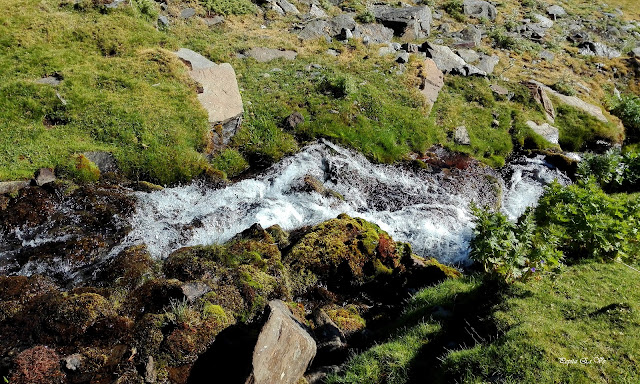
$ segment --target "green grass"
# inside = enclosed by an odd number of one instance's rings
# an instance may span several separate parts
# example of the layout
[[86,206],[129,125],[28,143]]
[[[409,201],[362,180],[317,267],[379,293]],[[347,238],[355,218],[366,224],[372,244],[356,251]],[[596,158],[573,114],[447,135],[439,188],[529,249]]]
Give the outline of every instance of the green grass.
[[604,123],[593,117],[575,108],[555,102],[557,115],[555,125],[559,130],[559,144],[564,150],[571,151],[577,151],[584,150],[588,144],[593,144],[596,140],[600,139],[615,143],[622,143],[623,131],[613,123]]
[[[640,379],[640,293],[635,289],[640,273],[619,263],[587,263],[567,267],[557,274],[548,274],[539,279],[500,288],[488,286],[480,280],[473,278],[446,281],[437,286],[424,289],[413,298],[396,326],[401,326],[400,331],[385,342],[352,358],[341,373],[330,378],[329,383],[402,383],[417,382],[428,376],[433,383],[559,383],[637,383]],[[398,379],[391,380],[382,374],[379,361],[387,356],[396,356],[394,365],[383,369],[392,370]],[[575,359],[578,363],[565,363]]]

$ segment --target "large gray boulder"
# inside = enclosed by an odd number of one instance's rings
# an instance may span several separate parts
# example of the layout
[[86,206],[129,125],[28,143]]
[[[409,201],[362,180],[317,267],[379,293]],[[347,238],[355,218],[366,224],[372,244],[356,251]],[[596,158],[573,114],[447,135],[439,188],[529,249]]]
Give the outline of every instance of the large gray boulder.
[[468,76],[473,75],[486,76],[486,72],[476,67],[465,62],[466,61],[456,54],[448,47],[425,42],[421,47],[421,50],[425,52],[427,57],[433,59],[438,69],[439,69],[444,73],[459,74],[457,75]]
[[330,29],[329,23],[325,20],[313,20],[303,26],[297,33],[299,38],[303,40],[313,40],[321,38],[330,39],[329,33]]
[[198,95],[198,99],[208,114],[208,120],[212,129],[212,144],[216,149],[226,145],[239,128],[242,119],[243,105],[234,69],[229,63],[215,64],[203,56],[189,49],[181,48],[176,54],[190,69],[189,74],[192,79],[200,85],[202,91]]
[[554,127],[547,123],[544,123],[539,125],[532,121],[527,121],[526,124],[536,133],[543,137],[544,139],[553,144],[559,144],[559,132],[558,128]]
[[301,379],[310,363],[315,356],[317,347],[314,340],[292,315],[286,304],[279,300],[269,302],[270,313],[267,321],[261,331],[253,352],[252,373],[246,383],[259,384],[295,384]]
[[362,39],[374,44],[385,44],[391,42],[394,34],[393,30],[384,26],[380,24],[364,24],[360,25],[356,25],[353,31],[353,37]]
[[344,30],[345,31],[352,31],[356,28],[356,23],[352,15],[346,14],[341,14],[329,20],[330,35],[335,36],[342,34]]
[[486,1],[480,0],[465,0],[463,3],[463,8],[464,14],[476,18],[485,18],[491,20],[495,20],[497,13],[496,7]]
[[558,5],[552,5],[546,8],[546,10],[549,15],[555,20],[559,17],[565,16],[567,14],[563,7],[562,7]]
[[408,39],[418,39],[427,37],[430,33],[432,18],[431,9],[427,6],[423,6],[405,7],[397,8],[385,5],[373,5],[372,11],[377,21],[386,27],[392,29],[395,35]]
[[273,48],[255,47],[243,52],[240,56],[243,58],[252,58],[259,62],[268,62],[277,59],[293,60],[297,57],[297,53],[293,51],[275,49]]

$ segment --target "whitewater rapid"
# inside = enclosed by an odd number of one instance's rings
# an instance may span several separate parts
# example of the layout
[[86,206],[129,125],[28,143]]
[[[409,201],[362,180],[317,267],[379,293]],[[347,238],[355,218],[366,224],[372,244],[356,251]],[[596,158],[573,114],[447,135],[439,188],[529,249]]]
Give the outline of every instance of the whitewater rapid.
[[[521,158],[499,171],[476,164],[464,170],[435,170],[374,164],[354,151],[324,141],[309,146],[297,154],[279,162],[257,177],[240,181],[220,189],[213,189],[199,182],[149,193],[137,192],[137,208],[130,222],[133,229],[114,253],[128,245],[144,243],[155,258],[163,258],[180,247],[224,242],[256,222],[266,228],[276,223],[286,230],[316,224],[344,213],[376,223],[396,240],[410,243],[415,253],[451,264],[463,264],[467,262],[473,227],[469,206],[472,201],[481,206],[499,206],[513,220],[529,206],[535,205],[545,185],[557,179],[564,184],[570,182],[565,176],[538,157],[533,159]],[[322,194],[305,187],[304,178],[310,176],[319,180],[324,187],[339,193],[345,199],[329,194]]]

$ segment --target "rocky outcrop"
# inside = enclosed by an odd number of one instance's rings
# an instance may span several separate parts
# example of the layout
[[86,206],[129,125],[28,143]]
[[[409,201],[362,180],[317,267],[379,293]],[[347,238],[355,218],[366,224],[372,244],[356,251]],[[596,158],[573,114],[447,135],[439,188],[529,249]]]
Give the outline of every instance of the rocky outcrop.
[[539,125],[532,121],[527,121],[526,124],[536,133],[543,137],[544,139],[553,144],[559,144],[559,130],[555,127],[554,127],[547,123],[544,123]]
[[497,13],[496,7],[486,1],[480,0],[464,0],[463,6],[464,14],[476,18],[485,18],[491,20],[495,20]]
[[211,126],[212,146],[217,149],[226,145],[239,129],[243,112],[243,105],[234,69],[229,63],[215,64],[203,56],[189,49],[182,48],[175,53],[190,69],[189,76],[201,86],[201,91],[198,96],[199,101],[208,114],[208,120]]
[[422,45],[421,50],[425,52],[428,58],[432,58],[437,67],[445,74],[450,73],[465,76],[475,75],[486,76],[486,72],[472,65],[468,64],[459,56],[454,53],[449,47],[433,44],[427,42]]
[[534,81],[530,81],[523,83],[530,91],[533,98],[542,106],[545,113],[547,119],[552,123],[555,121],[556,114],[555,109],[551,101],[547,95],[546,88],[541,84]]
[[392,29],[395,35],[408,39],[417,39],[427,37],[430,33],[432,18],[431,9],[427,6],[404,7],[396,8],[385,5],[373,5],[372,11],[377,21],[386,27]]
[[380,24],[371,23],[373,24],[368,24],[356,25],[353,31],[353,38],[362,38],[364,43],[365,42],[376,44],[385,44],[391,42],[395,31]]
[[251,384],[295,384],[300,380],[316,353],[316,345],[315,341],[293,316],[286,304],[279,300],[269,302],[270,315],[261,331],[253,352],[252,372],[247,382]]
[[548,87],[543,84],[533,80],[528,83],[534,84],[547,93],[557,98],[561,102],[565,104],[580,110],[588,114],[602,122],[606,123],[609,121],[603,113],[601,108],[592,104],[586,102],[574,96],[570,96],[564,95]]
[[613,49],[602,43],[596,42],[591,42],[587,41],[580,44],[579,47],[579,53],[583,55],[591,56],[604,57],[610,59],[620,57],[621,53],[617,50]]

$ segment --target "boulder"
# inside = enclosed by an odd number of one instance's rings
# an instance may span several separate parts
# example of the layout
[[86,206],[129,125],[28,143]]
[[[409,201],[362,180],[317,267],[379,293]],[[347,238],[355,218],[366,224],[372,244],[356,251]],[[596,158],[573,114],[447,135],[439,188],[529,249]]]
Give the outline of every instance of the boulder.
[[565,16],[567,14],[563,7],[562,7],[558,5],[553,5],[548,7],[547,6],[546,12],[547,10],[547,15],[548,14],[555,20],[559,17]]
[[314,340],[293,316],[286,304],[279,300],[269,301],[269,316],[259,335],[253,353],[252,372],[246,383],[259,384],[295,384],[300,380],[316,353],[316,344]]
[[526,124],[536,133],[543,137],[544,139],[553,144],[559,144],[559,130],[555,127],[554,127],[547,123],[544,123],[540,125],[532,121],[527,121]]
[[313,18],[324,19],[328,18],[328,16],[326,12],[316,4],[312,4],[310,8],[309,15],[309,16]]
[[523,84],[530,90],[532,96],[543,108],[545,112],[547,120],[553,123],[555,120],[556,113],[552,103],[547,94],[546,89],[543,85],[534,81],[530,81]]
[[316,39],[321,38],[329,39],[329,32],[330,30],[328,21],[323,20],[313,20],[305,25],[302,29],[300,29],[297,33],[300,39],[305,40],[312,40]]
[[635,57],[636,58],[640,58],[640,47],[638,47],[631,50],[631,56]]
[[429,35],[432,21],[431,10],[428,6],[420,6],[396,8],[385,5],[373,5],[372,11],[377,21],[386,27],[392,29],[395,35],[408,39],[418,39],[427,37]]
[[495,55],[489,56],[485,55],[481,57],[480,62],[476,65],[479,69],[487,74],[492,74],[495,68],[495,67],[499,62],[499,57]]
[[480,58],[480,56],[476,51],[469,49],[459,49],[457,50],[456,51],[457,55],[459,56],[468,63],[473,63],[477,62]]
[[7,194],[12,194],[17,192],[22,189],[27,187],[31,183],[28,181],[8,181],[4,182],[0,182],[0,195]]
[[427,57],[433,59],[437,67],[444,73],[458,74],[464,76],[477,75],[486,76],[486,72],[481,69],[466,63],[461,57],[457,55],[448,47],[429,43],[430,42],[425,42],[420,49],[425,52]]
[[329,25],[330,31],[331,36],[336,36],[342,34],[344,34],[343,30],[351,31],[356,28],[356,23],[354,19],[351,15],[347,14],[342,14],[333,18],[329,21]]
[[495,20],[497,13],[496,7],[486,1],[480,0],[465,0],[463,3],[463,8],[464,14],[476,18],[485,18],[491,20]]
[[273,60],[282,58],[286,60],[293,60],[297,57],[297,53],[293,51],[275,49],[271,48],[258,47],[254,47],[242,53],[242,57],[247,57],[252,58],[259,62],[268,62]]
[[532,17],[536,24],[542,28],[548,29],[549,28],[553,27],[554,21],[540,14],[534,14]]
[[435,62],[432,59],[428,58],[424,60],[421,73],[422,81],[420,88],[421,93],[425,98],[428,104],[431,106],[436,102],[440,91],[444,85],[444,76],[441,70],[437,66]]
[[518,27],[518,31],[521,36],[535,41],[540,41],[545,37],[546,33],[546,29],[538,25],[540,24],[527,22]]
[[240,127],[243,111],[243,105],[234,69],[229,63],[215,64],[203,56],[189,49],[182,48],[175,53],[190,69],[189,76],[202,87],[202,92],[198,96],[199,101],[208,114],[208,120],[212,128],[212,143],[215,148],[219,148],[227,144]]
[[181,11],[180,16],[181,19],[187,19],[192,17],[196,14],[196,10],[193,8],[185,8],[185,9]]
[[455,129],[454,134],[454,142],[459,145],[469,145],[471,144],[469,135],[467,130],[465,126],[460,126]]
[[299,10],[292,4],[286,0],[268,0],[266,5],[268,9],[274,10],[276,12],[281,15],[290,14],[300,14]]
[[593,42],[585,41],[578,46],[580,54],[585,55],[603,57],[610,59],[620,57],[621,53],[615,49],[611,48],[604,44],[597,42]]
[[464,29],[460,32],[462,36],[462,43],[458,45],[463,45],[469,48],[477,47],[481,45],[482,34],[482,30],[473,25],[469,25]]
[[558,99],[563,103],[570,106],[580,110],[594,117],[602,122],[606,123],[609,121],[603,113],[601,108],[592,104],[586,102],[574,96],[570,96],[564,95],[536,81],[532,80],[529,83],[535,84],[546,92],[552,95]]
[[52,182],[56,180],[56,177],[52,168],[41,168],[35,172],[34,179],[36,185],[41,186]]
[[83,153],[83,155],[97,166],[101,173],[114,172],[118,171],[117,161],[116,160],[111,153],[100,151],[92,151]]
[[368,24],[356,25],[353,31],[353,36],[356,38],[361,38],[363,39],[368,38],[369,43],[378,44],[385,44],[390,43],[392,39],[394,34],[393,30],[382,25],[373,23],[375,24]]
[[164,15],[160,15],[157,20],[157,24],[159,28],[164,28],[169,27],[170,23],[168,17]]

